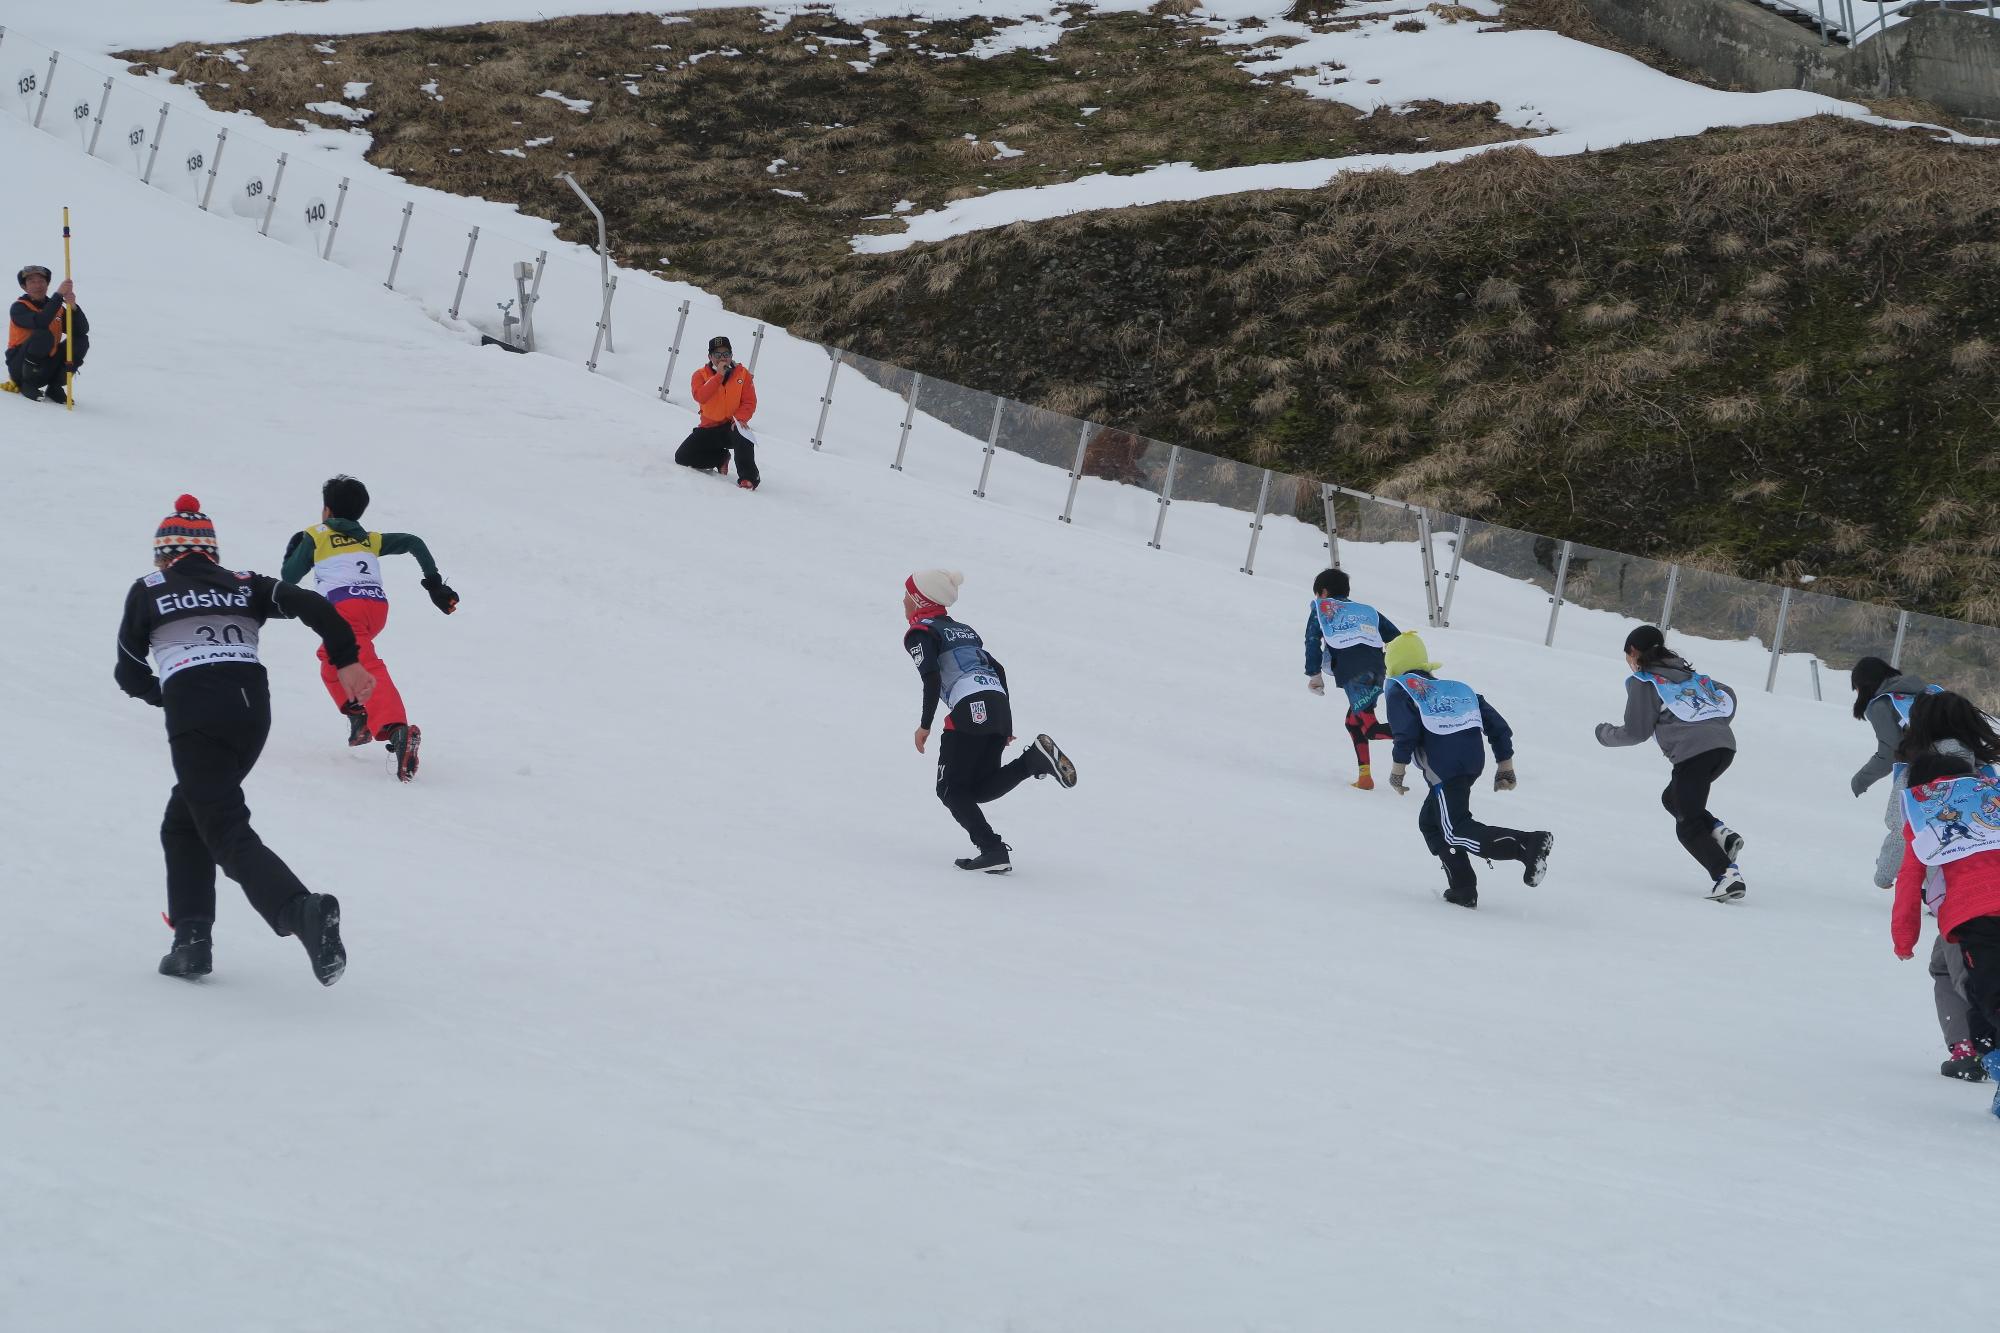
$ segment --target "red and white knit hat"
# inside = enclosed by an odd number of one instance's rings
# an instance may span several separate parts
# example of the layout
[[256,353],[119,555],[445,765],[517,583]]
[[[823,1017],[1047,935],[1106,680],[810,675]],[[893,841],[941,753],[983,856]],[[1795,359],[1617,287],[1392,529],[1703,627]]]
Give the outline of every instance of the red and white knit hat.
[[917,571],[906,580],[905,591],[927,607],[941,612],[955,603],[964,575],[958,571],[931,569]]
[[183,494],[175,501],[175,511],[162,520],[155,531],[154,556],[177,556],[193,552],[202,553],[214,559],[219,549],[213,521],[201,510],[199,500],[189,494]]

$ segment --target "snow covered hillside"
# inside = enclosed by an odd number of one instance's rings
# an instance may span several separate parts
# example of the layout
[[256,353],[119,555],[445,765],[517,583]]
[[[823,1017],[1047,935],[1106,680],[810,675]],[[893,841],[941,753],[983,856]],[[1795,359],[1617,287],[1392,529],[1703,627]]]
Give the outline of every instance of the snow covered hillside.
[[[1716,805],[1750,839],[1746,903],[1708,904],[1657,805],[1658,755],[1597,750],[1589,726],[1620,707],[1615,621],[1589,619],[1588,655],[1522,646],[1541,594],[1490,584],[1432,645],[1515,722],[1523,787],[1474,808],[1559,839],[1549,883],[1531,891],[1497,869],[1476,915],[1444,908],[1409,798],[1354,792],[1335,707],[1300,688],[1298,629],[1319,549],[1302,527],[1270,532],[1257,579],[1035,506],[987,503],[883,468],[879,436],[804,447],[820,381],[771,365],[764,491],[750,496],[669,465],[687,414],[560,360],[477,350],[371,282],[182,206],[3,119],[0,152],[25,190],[0,207],[0,256],[57,261],[56,207],[77,210],[79,290],[98,334],[77,413],[2,398],[13,540],[27,571],[4,602],[20,632],[8,797],[8,1073],[0,1093],[0,1328],[30,1330],[994,1330],[1886,1328],[1918,1319],[1927,1276],[1981,1272],[1995,1212],[1952,1174],[1993,1150],[1985,1091],[1940,1081],[1926,976],[1890,958],[1884,897],[1866,883],[1881,804],[1845,794],[1868,737],[1837,708],[1756,695],[1754,648],[1698,654],[1746,690],[1742,757]],[[198,987],[160,979],[158,812],[170,781],[159,717],[111,686],[113,621],[170,499],[191,489],[217,520],[226,563],[274,570],[288,534],[318,515],[318,482],[344,469],[376,490],[371,523],[426,535],[465,604],[445,621],[397,569],[385,653],[428,739],[423,777],[399,788],[326,705],[305,631],[278,624],[265,637],[279,722],[250,790],[260,832],[314,885],[343,895],[351,968],[330,992],[223,887],[215,979]],[[910,746],[918,686],[899,647],[902,576],[934,562],[969,572],[961,608],[1010,666],[1022,728],[1055,733],[1083,770],[1073,793],[1034,783],[992,810],[1019,869],[998,882],[950,870],[961,843]],[[1423,618],[1376,552],[1345,547],[1348,566],[1407,625]]]

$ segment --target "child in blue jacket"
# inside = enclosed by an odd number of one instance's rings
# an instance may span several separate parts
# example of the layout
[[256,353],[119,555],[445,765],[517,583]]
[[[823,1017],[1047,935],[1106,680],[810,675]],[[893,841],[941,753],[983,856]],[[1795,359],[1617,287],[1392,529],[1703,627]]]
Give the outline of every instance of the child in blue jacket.
[[1373,607],[1350,599],[1351,583],[1345,571],[1335,568],[1322,571],[1314,580],[1314,596],[1305,630],[1305,670],[1311,692],[1324,695],[1323,658],[1331,658],[1335,684],[1344,691],[1349,706],[1343,723],[1355,750],[1360,775],[1352,785],[1362,790],[1373,790],[1369,741],[1389,738],[1389,728],[1377,719],[1376,706],[1381,695],[1384,675],[1384,644],[1398,635],[1397,626]]
[[1385,653],[1387,710],[1393,741],[1391,787],[1404,795],[1406,766],[1415,759],[1430,789],[1419,816],[1419,826],[1431,851],[1443,862],[1447,878],[1446,902],[1469,908],[1477,906],[1477,880],[1469,856],[1522,862],[1524,883],[1533,886],[1542,881],[1554,839],[1549,831],[1526,832],[1481,824],[1469,812],[1471,784],[1483,773],[1485,749],[1489,744],[1497,762],[1495,791],[1515,789],[1511,728],[1491,705],[1464,683],[1437,677],[1422,640],[1413,632],[1393,638]]

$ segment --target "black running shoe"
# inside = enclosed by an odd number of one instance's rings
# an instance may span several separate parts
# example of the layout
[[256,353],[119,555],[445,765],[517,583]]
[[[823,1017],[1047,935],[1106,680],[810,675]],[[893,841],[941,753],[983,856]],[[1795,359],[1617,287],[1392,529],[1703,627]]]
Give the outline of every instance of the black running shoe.
[[176,925],[173,947],[161,960],[158,969],[161,975],[190,979],[206,976],[212,972],[212,949],[211,926],[205,922]]
[[1450,904],[1469,909],[1477,909],[1477,894],[1476,889],[1466,890],[1455,888],[1448,888],[1443,895],[1444,901]]
[[331,986],[343,976],[347,960],[340,932],[340,910],[337,898],[330,894],[307,893],[298,899],[287,922],[307,952],[315,975],[324,986]]
[[1055,777],[1063,788],[1073,788],[1077,782],[1077,771],[1073,763],[1048,735],[1042,734],[1037,736],[1031,748],[1039,756],[1046,775]]
[[348,743],[350,747],[359,747],[369,744],[373,739],[369,724],[365,707],[351,700],[341,709],[350,722],[350,732]]
[[411,781],[417,773],[421,738],[420,728],[412,724],[394,724],[384,729],[384,738],[390,753],[396,757],[396,775],[399,781]]
[[1548,832],[1541,832],[1530,836],[1532,840],[1529,852],[1524,858],[1523,882],[1529,886],[1539,885],[1544,878],[1553,844],[1553,834]]
[[1952,1058],[1942,1062],[1939,1073],[1943,1076],[1976,1083],[1985,1081],[1986,1075],[1980,1059],[1977,1055],[1960,1058]]
[[1003,874],[1011,871],[1010,850],[1007,844],[1002,843],[995,850],[985,851],[974,857],[957,858],[954,863],[960,870],[977,871],[992,874]]

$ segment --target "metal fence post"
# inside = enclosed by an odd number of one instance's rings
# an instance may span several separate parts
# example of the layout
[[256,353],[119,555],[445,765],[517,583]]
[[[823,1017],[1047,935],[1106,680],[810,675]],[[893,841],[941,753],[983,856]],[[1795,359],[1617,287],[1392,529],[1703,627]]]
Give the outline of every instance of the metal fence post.
[[1781,596],[1776,629],[1774,635],[1766,684],[1766,693],[1774,692],[1792,593],[1792,588],[1786,587],[1781,589]]
[[1898,615],[1897,626],[1890,661],[1891,666],[1900,669],[1900,661],[1905,641],[1910,613],[1906,610],[1901,610]]
[[1008,400],[1004,398],[996,398],[995,408],[986,443],[983,450],[983,460],[978,484],[973,493],[976,497],[985,498],[985,490],[997,443],[997,438],[1004,410]]
[[209,166],[207,183],[204,189],[200,205],[201,211],[207,211],[225,148],[229,130],[226,127],[220,130],[214,154]]
[[53,79],[60,56],[60,52],[52,52],[47,72],[41,89],[32,126],[38,130],[41,126],[46,106],[53,84]]
[[112,79],[107,77],[104,81],[93,125],[93,129],[86,152],[87,156],[95,156],[113,83]]
[[1063,523],[1071,523],[1074,503],[1083,476],[1086,456],[1092,425],[1086,422],[1081,425],[1076,453],[1069,475],[1070,486],[1063,511],[1058,517]]
[[152,144],[149,151],[146,168],[141,178],[142,184],[149,185],[163,136],[164,128],[170,108],[168,104],[162,102]]
[[816,451],[822,447],[826,424],[832,401],[833,388],[840,364],[839,352],[829,346],[828,350],[832,363],[821,400],[821,410],[812,441],[812,448]]
[[414,206],[414,201],[406,202],[402,214],[402,219],[398,237],[393,247],[392,264],[384,287],[394,291],[394,283],[401,258],[404,252],[405,242]]
[[1671,626],[1680,571],[1678,563],[1670,565],[1669,574],[1661,617],[1660,627],[1664,634]]
[[523,336],[525,345],[530,352],[535,351],[537,345],[534,327],[534,315],[539,302],[539,291],[543,280],[548,252],[544,250],[538,253],[533,281],[527,294],[523,312]]
[[1561,546],[1559,563],[1554,591],[1550,599],[1552,607],[1545,638],[1545,647],[1552,647],[1559,612],[1562,605],[1572,548],[1572,543],[1566,539]]
[[1180,446],[1174,444],[1170,449],[1168,464],[1161,494],[1158,501],[1158,510],[1153,538],[1148,544],[1152,549],[1161,549],[1164,525],[1168,509],[1172,502],[1173,485],[1175,478],[1180,450]]
[[748,366],[749,371],[754,375],[765,335],[766,327],[761,321],[753,330],[753,345],[751,357]]
[[678,319],[670,346],[670,353],[659,391],[659,397],[664,401],[669,400],[671,382],[681,348],[681,342],[690,311],[691,302],[685,299],[679,306]]
[[1337,520],[1333,497],[1335,491],[1329,484],[1321,483],[1321,487],[1330,566],[1336,569],[1340,567],[1337,528]]
[[1815,656],[1809,658],[1809,663],[1815,701],[1823,701],[1820,672],[1820,666],[1819,659]]
[[[605,220],[600,209],[576,181],[572,174],[563,171],[557,178],[565,182],[582,201],[596,220],[598,235],[597,249],[600,259],[601,285],[608,289],[613,281],[609,269],[608,244]],[[615,352],[615,343],[612,339],[608,322],[604,330],[605,350]],[[609,304],[608,297],[605,303],[607,321]]]
[[586,364],[589,371],[596,373],[600,350],[609,350],[611,307],[618,280],[617,275],[613,275],[604,291],[600,318],[598,322],[591,355]]
[[321,255],[322,259],[329,261],[339,226],[349,186],[349,178],[343,176],[339,183],[336,200],[325,245]]
[[923,381],[922,373],[914,373],[906,401],[906,408],[901,425],[898,446],[895,458],[891,465],[893,470],[903,470],[903,462],[911,432]]
[[1469,521],[1461,515],[1458,520],[1453,541],[1453,551],[1450,569],[1446,576],[1445,599],[1440,610],[1438,624],[1442,627],[1449,627],[1451,610],[1456,587],[1460,577],[1459,573]]
[[1264,469],[1255,511],[1250,527],[1251,535],[1245,562],[1239,571],[1247,575],[1253,575],[1256,550],[1263,526],[1273,473],[1271,469]]
[[452,304],[448,312],[449,317],[455,320],[458,318],[464,290],[468,279],[470,267],[481,229],[475,225],[470,229],[468,246],[462,266],[458,273],[458,281]]
[[1433,530],[1428,509],[1421,508],[1417,510],[1420,535],[1421,559],[1424,575],[1427,610],[1427,622],[1430,627],[1437,627],[1440,623],[1439,601],[1437,593],[1435,560],[1432,545]]
[[278,201],[288,157],[287,153],[281,152],[277,162],[277,167],[271,192],[267,201],[267,207],[260,226],[260,235],[268,236],[269,228]]

